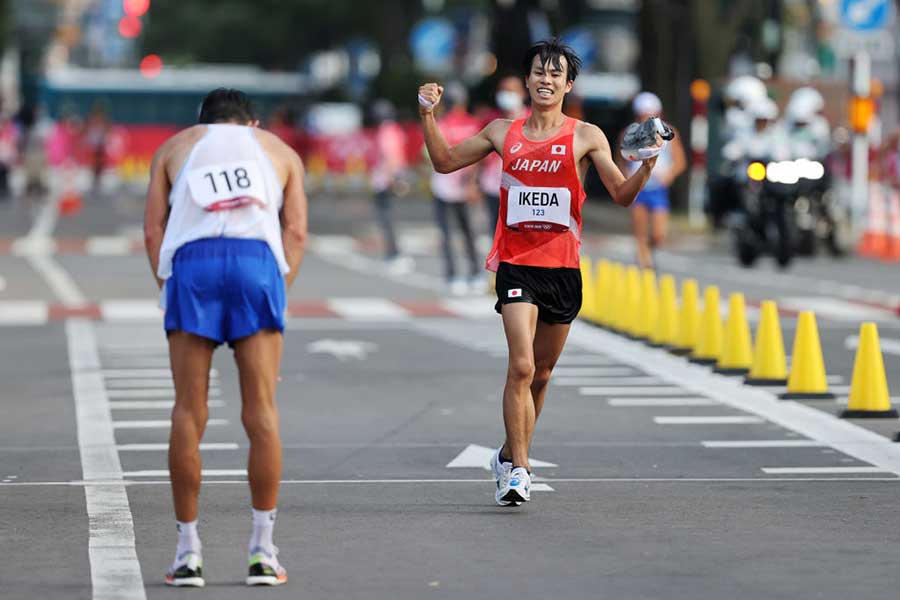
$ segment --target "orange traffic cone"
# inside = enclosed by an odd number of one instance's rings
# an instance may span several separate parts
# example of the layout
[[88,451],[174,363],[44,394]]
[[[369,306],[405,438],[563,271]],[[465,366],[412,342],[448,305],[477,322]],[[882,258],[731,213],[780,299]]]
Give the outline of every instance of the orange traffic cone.
[[887,234],[885,225],[887,221],[887,199],[886,186],[876,182],[869,182],[869,196],[866,229],[861,239],[857,250],[860,255],[872,258],[877,258],[884,255],[887,247]]

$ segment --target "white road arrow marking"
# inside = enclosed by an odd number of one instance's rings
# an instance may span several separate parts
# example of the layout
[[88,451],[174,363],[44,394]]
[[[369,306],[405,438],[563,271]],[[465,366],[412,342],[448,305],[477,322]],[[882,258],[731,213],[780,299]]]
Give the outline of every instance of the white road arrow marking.
[[[495,449],[489,448],[474,444],[470,444],[456,457],[445,466],[448,468],[480,468],[490,472],[490,461]],[[553,463],[533,459],[530,459],[530,464],[532,468],[538,467],[553,468],[559,466]]]
[[308,344],[307,349],[309,353],[314,353],[330,354],[340,361],[344,361],[349,359],[362,360],[366,359],[368,354],[377,351],[377,345],[370,342],[354,340],[339,340],[326,338]]

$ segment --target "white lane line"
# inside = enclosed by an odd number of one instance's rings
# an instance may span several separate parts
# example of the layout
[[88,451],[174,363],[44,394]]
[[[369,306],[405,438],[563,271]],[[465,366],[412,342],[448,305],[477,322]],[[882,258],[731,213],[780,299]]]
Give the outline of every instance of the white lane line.
[[[156,388],[152,389],[119,389],[107,390],[107,396],[111,399],[131,399],[154,398],[175,398],[175,393],[173,388]],[[208,392],[208,397],[219,397],[221,394],[219,388],[210,388]]]
[[767,474],[785,474],[789,475],[810,474],[814,475],[821,474],[867,474],[886,473],[891,471],[883,468],[868,466],[857,466],[853,467],[787,467],[771,468],[765,467],[760,470]]
[[618,407],[649,407],[672,406],[703,406],[716,405],[717,403],[711,399],[699,397],[642,397],[637,398],[611,398],[607,401],[609,406]]
[[[110,409],[115,410],[171,410],[174,406],[174,400],[123,400],[109,402]],[[206,405],[210,408],[220,408],[225,406],[225,402],[221,400],[208,400]]]
[[[643,478],[639,477],[601,478],[549,478],[544,480],[549,483],[602,484],[638,484],[657,483],[666,484],[755,483],[768,484],[799,483],[805,485],[811,482],[846,482],[856,485],[862,482],[879,482],[900,483],[900,478],[895,476],[877,477],[770,477],[761,476],[757,477],[711,478]],[[368,485],[449,484],[468,484],[483,485],[494,481],[483,477],[482,479],[361,479],[339,480],[282,480],[279,485]],[[112,485],[109,481],[52,481],[0,483],[0,487],[102,487]],[[169,486],[168,472],[159,470],[165,480],[128,480],[115,484],[129,487],[149,485],[160,485]],[[204,481],[202,485],[235,485],[246,486],[247,480],[214,480]]]
[[86,245],[86,253],[90,256],[126,256],[131,254],[131,239],[124,236],[92,236],[87,238]]
[[116,449],[111,417],[101,375],[94,327],[90,322],[78,319],[65,322],[76,414],[78,442],[84,480],[102,481],[109,485],[84,487],[89,523],[89,557],[91,572],[92,594],[93,599],[119,598],[131,600],[145,600],[143,580],[135,548],[134,527],[119,457]]
[[[203,469],[200,476],[207,477],[230,476],[246,476],[246,469]],[[122,474],[126,477],[164,477],[168,478],[169,474],[169,470],[140,470],[136,471],[127,471]]]
[[654,422],[658,424],[681,425],[696,425],[719,424],[758,424],[766,422],[763,418],[752,416],[695,416],[691,417],[671,416],[657,416],[653,418]]
[[4,277],[0,276],[0,292],[2,292],[6,290],[7,286],[7,281]]
[[690,391],[680,387],[674,386],[613,386],[593,387],[579,387],[579,394],[587,396],[605,396],[609,397],[622,396],[639,396],[659,394],[672,395],[693,395]]
[[49,309],[46,302],[38,301],[0,301],[0,325],[42,325],[48,322],[49,316]]
[[118,299],[114,300],[105,300],[100,303],[100,307],[101,315],[104,321],[162,321],[164,313],[159,307],[157,302],[150,300],[139,300]]
[[329,308],[344,318],[352,320],[405,320],[410,318],[410,313],[397,304],[385,298],[370,297],[372,298],[335,298],[327,301]]
[[[101,372],[106,379],[110,379],[155,378],[171,380],[172,376],[171,368],[135,368],[133,369],[105,369]],[[219,377],[219,372],[215,369],[211,369],[209,373],[210,378],[215,378]]]
[[[441,301],[439,305],[446,310],[454,314],[467,318],[475,319],[480,318],[487,318],[496,314],[491,303],[486,301],[481,297],[473,298],[459,298],[449,299]],[[506,346],[504,342],[502,345],[498,345],[497,350],[505,350]]]
[[555,375],[550,379],[555,385],[562,386],[594,386],[615,385],[624,386],[665,385],[665,382],[656,377],[650,376],[612,377],[556,377]]
[[[141,429],[170,428],[171,424],[171,420],[122,420],[113,422],[113,429]],[[228,424],[228,420],[224,419],[208,419],[207,426],[223,426]]]
[[564,366],[587,365],[592,366],[613,365],[624,366],[618,361],[606,356],[600,355],[587,355],[563,354],[557,361],[557,366]]
[[785,439],[787,440],[717,440],[701,441],[702,446],[709,448],[728,448],[737,449],[760,448],[785,448],[808,447],[824,447],[823,443],[813,440]]
[[752,388],[732,379],[713,375],[705,368],[688,363],[663,351],[649,349],[644,346],[577,322],[570,333],[570,339],[589,348],[603,349],[624,363],[631,364],[683,387],[691,393],[709,396],[728,406],[756,415],[810,439],[818,441],[847,455],[900,475],[900,446],[886,437],[799,402],[783,401],[769,391]]
[[48,254],[36,253],[27,253],[25,258],[36,272],[42,277],[55,294],[58,300],[67,305],[82,305],[87,303],[87,298],[81,291],[68,272],[64,269]]
[[602,367],[564,367],[555,367],[552,373],[554,377],[579,377],[602,376],[612,377],[633,375],[638,372],[633,367],[620,367],[616,366]]
[[[117,446],[118,451],[168,451],[169,446],[168,443],[135,443],[133,444],[121,444]],[[200,451],[209,450],[239,450],[239,444],[235,443],[200,443]]]
[[[174,382],[171,378],[167,379],[158,378],[148,379],[109,379],[106,383],[108,390],[141,389],[174,389]],[[219,385],[217,378],[212,378],[209,382],[210,389],[217,389]]]

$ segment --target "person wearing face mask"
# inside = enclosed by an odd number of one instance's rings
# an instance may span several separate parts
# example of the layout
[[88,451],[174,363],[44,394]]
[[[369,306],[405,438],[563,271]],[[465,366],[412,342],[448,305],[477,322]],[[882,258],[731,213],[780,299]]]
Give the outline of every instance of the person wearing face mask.
[[[480,189],[484,197],[488,220],[488,234],[493,236],[498,219],[500,200],[500,191],[502,175],[502,157],[496,153],[491,153],[481,161],[481,167],[478,180]],[[527,113],[526,100],[526,92],[523,81],[519,77],[510,75],[502,78],[498,83],[495,98],[497,106],[502,113],[502,118],[514,120],[524,117]]]
[[[658,160],[649,180],[632,204],[632,222],[637,248],[637,257],[641,268],[653,268],[652,248],[658,247],[664,243],[667,235],[669,211],[669,189],[676,178],[686,170],[687,163],[683,146],[677,131],[673,140],[660,152]],[[632,108],[636,122],[641,123],[653,117],[661,117],[662,107],[660,99],[652,92],[641,92],[633,99]],[[634,173],[641,165],[640,161],[627,163],[620,153],[616,153],[616,159],[624,173]]]

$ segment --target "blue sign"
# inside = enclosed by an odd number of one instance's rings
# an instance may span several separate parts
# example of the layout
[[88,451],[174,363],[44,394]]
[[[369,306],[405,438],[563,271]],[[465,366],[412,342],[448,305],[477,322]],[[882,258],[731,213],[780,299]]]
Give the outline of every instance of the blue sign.
[[860,32],[872,32],[884,29],[890,24],[892,13],[892,0],[841,0],[839,12],[840,16],[840,21],[843,27]]
[[414,58],[419,65],[425,70],[444,70],[450,67],[457,43],[457,33],[451,22],[446,19],[434,17],[436,18],[426,18],[415,25],[410,34],[410,44]]
[[575,26],[563,32],[560,37],[563,42],[571,47],[577,56],[582,60],[583,68],[588,71],[596,60],[598,53],[597,44],[592,30],[583,26]]

